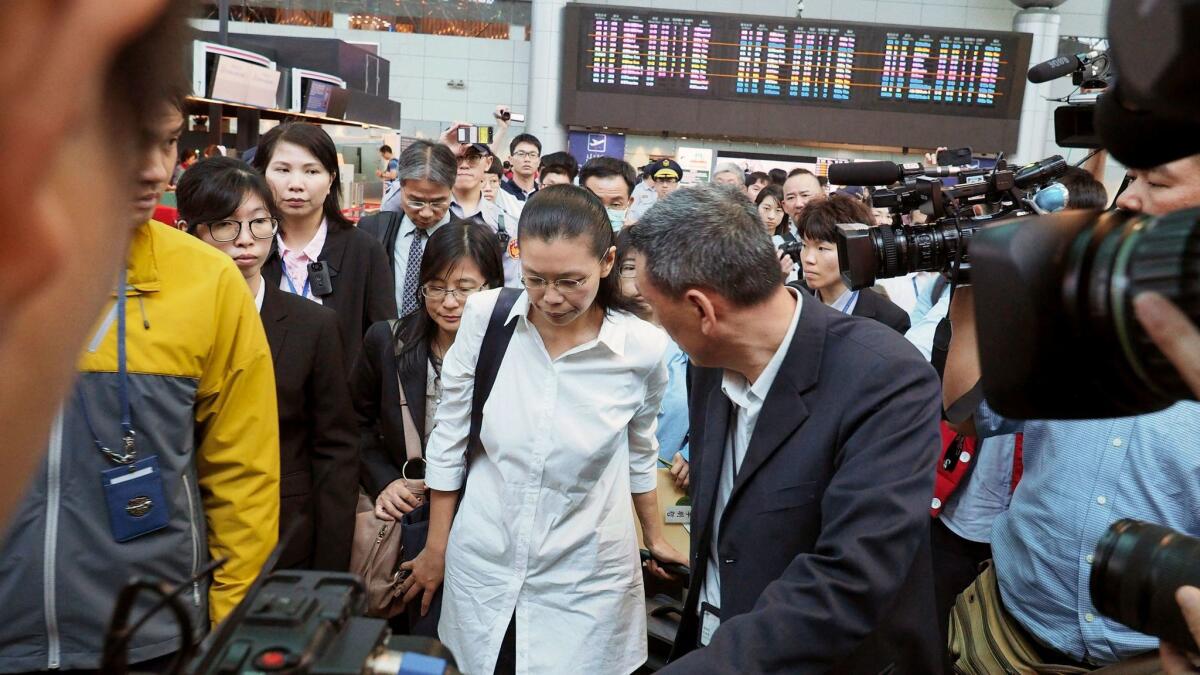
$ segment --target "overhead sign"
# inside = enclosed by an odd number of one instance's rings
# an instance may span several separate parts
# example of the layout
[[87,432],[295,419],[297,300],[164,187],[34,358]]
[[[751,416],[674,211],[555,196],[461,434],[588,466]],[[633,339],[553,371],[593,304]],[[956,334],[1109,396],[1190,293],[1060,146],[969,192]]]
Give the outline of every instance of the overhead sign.
[[625,146],[625,136],[621,134],[616,134],[580,131],[570,131],[568,139],[569,152],[581,165],[595,157],[606,156],[624,160]]

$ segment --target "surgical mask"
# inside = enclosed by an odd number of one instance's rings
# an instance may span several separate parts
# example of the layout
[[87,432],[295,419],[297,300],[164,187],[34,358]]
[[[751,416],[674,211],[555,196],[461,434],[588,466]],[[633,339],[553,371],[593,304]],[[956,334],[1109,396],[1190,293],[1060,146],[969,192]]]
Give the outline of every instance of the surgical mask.
[[605,208],[612,227],[614,231],[618,231],[623,227],[627,213],[627,209],[623,210],[619,210],[611,208]]
[[1036,211],[1043,214],[1057,212],[1066,208],[1069,200],[1069,189],[1061,183],[1055,182],[1049,184],[1034,194],[1030,200]]

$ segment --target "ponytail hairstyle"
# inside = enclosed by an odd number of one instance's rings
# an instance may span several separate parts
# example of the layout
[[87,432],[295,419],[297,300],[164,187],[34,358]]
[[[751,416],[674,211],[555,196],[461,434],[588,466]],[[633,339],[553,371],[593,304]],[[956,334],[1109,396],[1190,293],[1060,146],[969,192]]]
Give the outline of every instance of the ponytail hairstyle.
[[[558,239],[582,238],[597,259],[601,259],[615,244],[615,236],[605,208],[600,199],[586,189],[573,185],[561,184],[543,188],[530,197],[522,213],[519,236],[521,240],[537,239],[549,242]],[[604,312],[621,311],[636,315],[638,308],[632,301],[622,296],[619,285],[619,260],[617,260],[607,276],[601,278],[595,302]]]

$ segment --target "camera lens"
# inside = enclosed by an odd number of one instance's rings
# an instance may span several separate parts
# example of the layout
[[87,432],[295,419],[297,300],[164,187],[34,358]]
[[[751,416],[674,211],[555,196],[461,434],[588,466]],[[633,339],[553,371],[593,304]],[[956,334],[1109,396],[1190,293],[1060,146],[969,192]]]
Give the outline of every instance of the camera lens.
[[1134,520],[1124,519],[1113,524],[1101,539],[1094,553],[1090,579],[1090,592],[1093,603],[1100,612],[1137,631],[1159,637],[1173,644],[1195,651],[1199,651],[1174,598],[1175,591],[1182,585],[1200,586],[1200,539],[1193,538],[1164,527]]
[[963,227],[952,221],[944,221],[939,223],[907,226],[885,225],[881,226],[839,225],[838,234],[839,259],[844,276],[850,288],[857,289],[873,285],[878,278],[893,278],[920,271],[948,272],[958,258],[960,266],[959,282],[967,282],[966,273],[969,269],[968,243],[978,226],[974,225]]

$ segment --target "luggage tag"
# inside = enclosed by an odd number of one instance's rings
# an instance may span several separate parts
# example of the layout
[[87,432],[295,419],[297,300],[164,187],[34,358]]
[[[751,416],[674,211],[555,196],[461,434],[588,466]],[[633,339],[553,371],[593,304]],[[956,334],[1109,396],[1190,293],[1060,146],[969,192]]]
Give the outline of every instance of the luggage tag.
[[169,516],[163,480],[157,457],[149,456],[135,461],[128,465],[120,466],[102,471],[102,482],[111,526],[115,541],[123,543],[167,527]]

